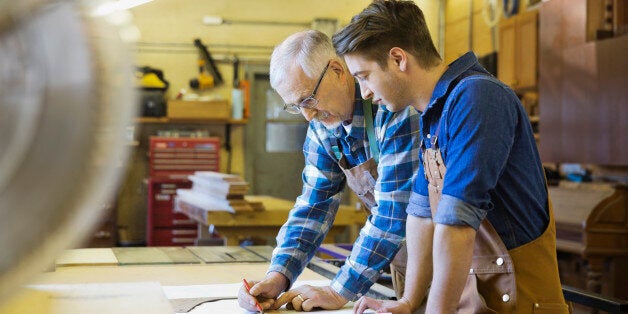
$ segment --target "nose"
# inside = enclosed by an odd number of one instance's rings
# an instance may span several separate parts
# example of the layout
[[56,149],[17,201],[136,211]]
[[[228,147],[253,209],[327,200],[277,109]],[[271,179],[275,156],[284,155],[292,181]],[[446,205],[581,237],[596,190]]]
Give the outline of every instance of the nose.
[[317,110],[315,109],[305,108],[301,108],[301,112],[307,121],[311,121],[316,115]]
[[373,95],[372,91],[367,87],[363,84],[361,83],[359,84],[362,98],[365,99],[371,98]]

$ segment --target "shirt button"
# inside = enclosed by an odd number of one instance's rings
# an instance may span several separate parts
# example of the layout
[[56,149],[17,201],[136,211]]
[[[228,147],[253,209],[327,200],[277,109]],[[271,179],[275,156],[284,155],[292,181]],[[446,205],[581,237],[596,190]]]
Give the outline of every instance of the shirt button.
[[426,136],[428,139],[431,138],[431,134],[427,134],[427,136]]
[[510,296],[508,294],[504,294],[502,297],[503,302],[508,302],[510,300]]
[[499,266],[503,265],[504,261],[503,258],[500,257],[496,260],[496,264]]

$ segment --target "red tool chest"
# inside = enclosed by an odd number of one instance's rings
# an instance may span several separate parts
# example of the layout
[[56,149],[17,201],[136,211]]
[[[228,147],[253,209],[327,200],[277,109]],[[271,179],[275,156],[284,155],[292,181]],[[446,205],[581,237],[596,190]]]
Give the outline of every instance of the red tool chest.
[[198,230],[196,222],[185,215],[174,211],[174,199],[177,189],[191,188],[192,184],[186,177],[196,171],[219,171],[219,159],[220,139],[216,137],[186,138],[151,137],[149,151],[148,205],[147,216],[147,246],[173,246],[192,245],[197,237]]
[[186,138],[150,137],[149,160],[149,171],[150,177],[172,177],[178,175],[186,176],[196,171],[219,171],[219,161],[220,139],[216,137]]

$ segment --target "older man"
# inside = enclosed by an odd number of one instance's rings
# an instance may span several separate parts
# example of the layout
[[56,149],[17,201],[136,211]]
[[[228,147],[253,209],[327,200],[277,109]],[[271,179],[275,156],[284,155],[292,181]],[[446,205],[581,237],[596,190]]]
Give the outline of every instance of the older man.
[[[393,262],[392,268],[402,274],[405,266],[405,249],[394,259],[404,244],[406,212],[414,173],[418,168],[418,115],[412,107],[393,113],[362,98],[360,90],[342,59],[337,56],[329,38],[321,32],[310,30],[291,35],[273,51],[270,66],[270,83],[285,102],[284,109],[290,113],[303,115],[310,123],[304,145],[305,165],[303,172],[303,190],[278,236],[270,267],[264,279],[252,286],[249,293],[244,289],[240,290],[239,303],[242,308],[255,311],[257,300],[264,309],[275,309],[287,303],[296,309],[308,311],[314,308],[337,309],[365,294],[377,279],[384,268]],[[339,205],[341,192],[346,184],[353,190],[370,211],[350,256],[330,285],[325,287],[300,286],[279,296],[290,287],[312,257],[332,225]]]

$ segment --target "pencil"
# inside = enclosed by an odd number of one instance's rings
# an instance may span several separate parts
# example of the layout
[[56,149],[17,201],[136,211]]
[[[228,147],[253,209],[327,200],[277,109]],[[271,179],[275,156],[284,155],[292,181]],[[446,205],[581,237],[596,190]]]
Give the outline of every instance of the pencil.
[[[248,282],[243,278],[242,280],[245,288],[248,293],[250,293],[250,288],[251,288]],[[262,313],[263,313],[263,309],[262,307],[257,300],[256,298],[255,300],[255,304],[258,310]]]

